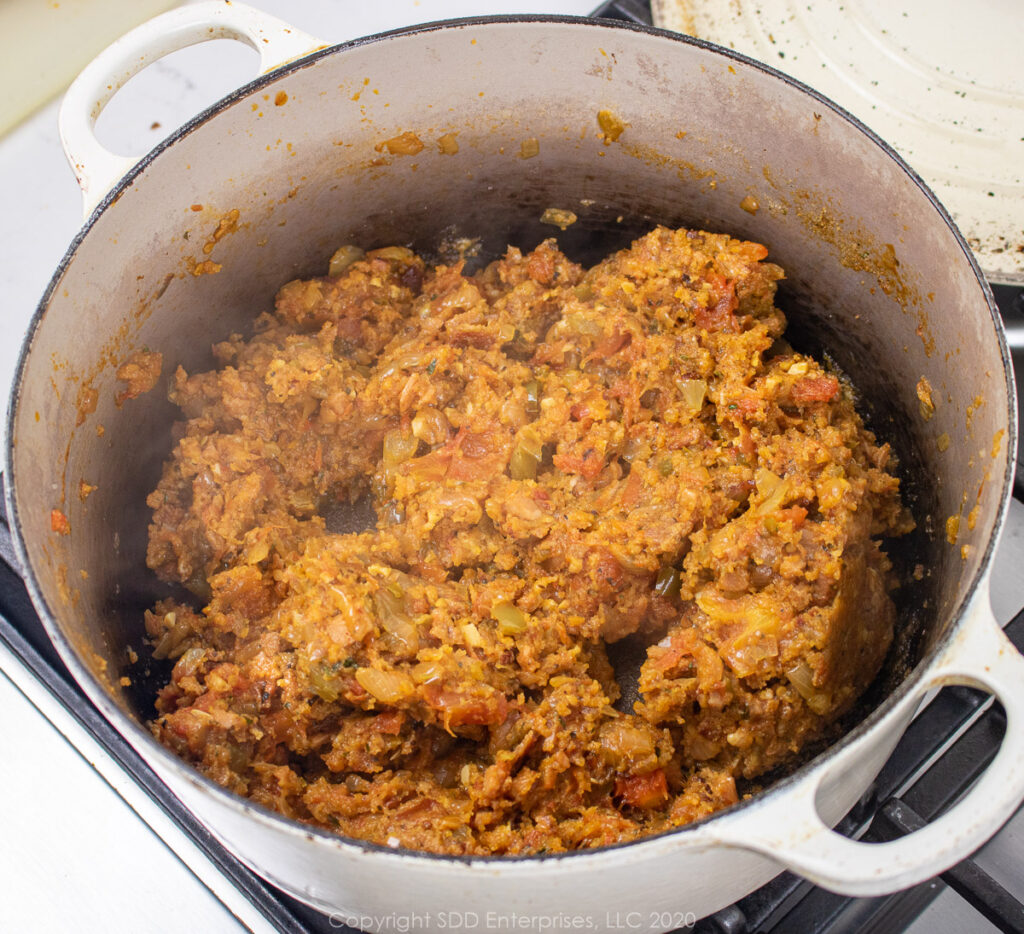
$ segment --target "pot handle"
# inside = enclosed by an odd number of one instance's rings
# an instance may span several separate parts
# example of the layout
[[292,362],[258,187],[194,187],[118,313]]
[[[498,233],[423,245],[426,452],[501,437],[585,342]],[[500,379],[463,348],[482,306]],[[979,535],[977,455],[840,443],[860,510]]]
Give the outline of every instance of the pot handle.
[[228,38],[244,42],[260,55],[260,73],[264,73],[325,46],[320,40],[276,18],[239,3],[219,1],[185,5],[149,20],[118,39],[90,62],[70,86],[61,105],[58,121],[62,145],[83,193],[84,211],[86,218],[109,191],[141,158],[114,154],[101,144],[95,134],[96,119],[114,95],[132,76],[169,53],[210,40]]
[[711,833],[716,842],[759,852],[826,889],[850,896],[876,896],[924,882],[971,855],[1009,819],[1024,798],[1024,659],[998,626],[990,608],[987,581],[978,590],[955,637],[910,699],[915,705],[929,689],[958,683],[990,692],[1002,703],[1006,713],[1006,731],[997,755],[976,783],[947,811],[923,828],[893,841],[866,844],[835,833],[822,819],[816,805],[823,786],[856,769],[868,737],[843,749],[823,771],[809,774],[776,801],[746,810],[742,819]]

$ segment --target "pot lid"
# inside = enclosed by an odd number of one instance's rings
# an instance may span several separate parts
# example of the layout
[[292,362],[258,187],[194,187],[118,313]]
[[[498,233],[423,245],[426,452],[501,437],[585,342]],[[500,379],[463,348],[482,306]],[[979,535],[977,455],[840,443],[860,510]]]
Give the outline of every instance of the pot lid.
[[843,106],[893,146],[926,181],[953,216],[991,282],[1024,284],[1024,71],[1019,64],[1020,40],[1024,33],[1024,7],[1019,0],[979,0],[966,6],[961,0],[847,0],[843,3],[801,0],[760,0],[757,4],[731,0],[651,0],[655,23],[736,50],[797,78]]

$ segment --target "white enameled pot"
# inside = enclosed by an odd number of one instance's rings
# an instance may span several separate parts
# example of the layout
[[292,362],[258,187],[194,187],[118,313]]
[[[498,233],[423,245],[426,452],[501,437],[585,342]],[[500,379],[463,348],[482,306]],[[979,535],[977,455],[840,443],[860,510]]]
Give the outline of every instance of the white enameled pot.
[[[997,311],[967,247],[935,198],[888,147],[826,99],[760,64],[706,44],[653,30],[578,18],[483,18],[419,27],[331,47],[238,3],[189,4],[143,25],[98,56],[68,92],[61,115],[62,138],[85,195],[87,221],[54,276],[26,338],[9,412],[8,511],[33,599],[67,665],[102,712],[227,847],[264,877],[308,903],[372,930],[395,929],[394,917],[434,917],[432,929],[485,927],[490,916],[581,920],[592,929],[663,930],[716,910],[789,868],[837,892],[874,896],[925,880],[971,853],[1005,821],[1024,797],[1024,662],[995,625],[988,601],[988,567],[1010,496],[1016,421],[1012,372]],[[117,407],[115,368],[133,350],[147,346],[193,371],[211,363],[210,344],[245,326],[284,281],[317,272],[338,244],[406,244],[426,251],[462,236],[478,238],[483,257],[496,256],[509,243],[528,248],[555,232],[569,255],[586,262],[619,247],[655,223],[708,227],[763,241],[788,274],[780,297],[802,346],[826,349],[854,381],[873,428],[894,444],[920,531],[893,556],[926,572],[899,595],[904,636],[883,677],[887,692],[837,744],[761,794],[694,826],[626,845],[549,857],[468,859],[390,850],[314,830],[252,805],[208,781],[156,743],[145,727],[154,688],[129,656],[145,654],[140,616],[161,590],[144,565],[147,512],[142,506],[167,454],[173,410],[161,389]],[[999,753],[975,787],[946,815],[910,837],[874,846],[855,842],[828,829],[861,797],[929,690],[948,684],[968,684],[994,693],[1007,711],[1007,731]],[[106,152],[93,133],[99,111],[127,78],[168,51],[216,37],[235,37],[260,51],[262,75],[186,125],[138,163]],[[572,210],[579,220],[563,234],[539,222],[545,207]],[[625,127],[615,140],[598,123],[603,110]],[[70,534],[51,531],[51,509],[66,513]],[[233,210],[238,223],[218,239],[212,233]],[[385,143],[405,133],[423,144],[391,147]],[[80,480],[98,488],[86,499],[78,495]]]

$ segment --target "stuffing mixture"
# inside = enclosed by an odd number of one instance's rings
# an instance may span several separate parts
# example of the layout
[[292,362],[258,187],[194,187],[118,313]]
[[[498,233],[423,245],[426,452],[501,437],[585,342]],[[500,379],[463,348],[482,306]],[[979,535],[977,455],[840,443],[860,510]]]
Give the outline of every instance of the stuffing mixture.
[[[879,541],[910,530],[889,448],[864,428],[844,380],[788,346],[774,296],[783,269],[766,261],[766,247],[716,233],[658,228],[589,270],[570,261],[551,239],[525,255],[516,249],[472,276],[460,264],[432,266],[405,248],[338,250],[325,277],[287,283],[253,329],[215,346],[216,371],[175,374],[170,397],[184,413],[151,506],[148,564],[163,580],[184,583],[196,600],[162,600],[145,618],[156,657],[176,660],[151,727],[159,740],[216,782],[286,816],[356,838],[442,854],[527,854],[607,845],[683,825],[728,806],[829,731],[875,677],[894,633],[893,574]],[[636,704],[624,710],[606,647],[628,636],[648,644]],[[369,518],[353,532],[331,517],[353,508]]]

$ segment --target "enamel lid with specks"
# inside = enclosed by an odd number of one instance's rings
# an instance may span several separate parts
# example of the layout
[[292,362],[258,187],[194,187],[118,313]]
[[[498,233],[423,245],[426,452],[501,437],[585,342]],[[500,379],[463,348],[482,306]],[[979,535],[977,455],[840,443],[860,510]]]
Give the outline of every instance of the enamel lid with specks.
[[1024,4],[1019,0],[909,0],[847,0],[843,2],[796,0],[651,0],[655,24],[702,38],[758,59],[806,83],[850,111],[895,148],[928,183],[953,216],[991,282],[1024,285],[1024,68],[1019,57],[1024,36]]

